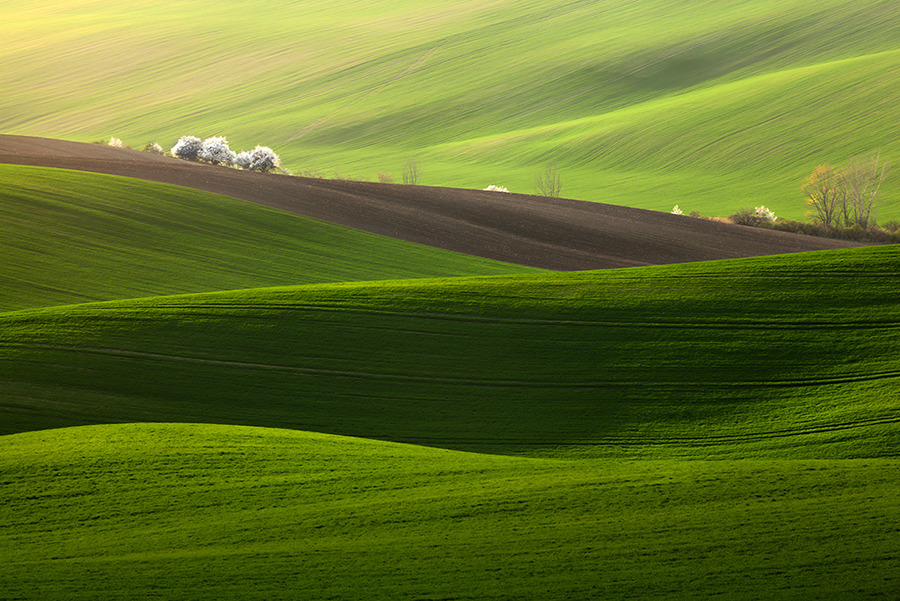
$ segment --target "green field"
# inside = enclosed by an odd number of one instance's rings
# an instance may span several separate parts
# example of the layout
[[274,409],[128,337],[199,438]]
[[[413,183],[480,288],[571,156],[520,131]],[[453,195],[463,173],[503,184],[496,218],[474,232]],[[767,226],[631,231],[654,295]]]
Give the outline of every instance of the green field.
[[892,442],[900,425],[897,276],[900,269],[900,246],[879,247],[612,271],[483,278],[335,284],[152,298],[0,314],[0,384],[5,433],[95,423],[142,421],[209,422],[279,427],[497,453],[566,456],[637,456],[855,458],[897,455]]
[[900,246],[879,247],[597,272],[328,284],[124,300],[0,313],[0,585],[10,599],[198,599],[338,598],[477,599],[890,598],[900,590],[895,561],[900,551],[898,432],[900,425],[900,301],[896,296]]
[[[129,2],[127,8],[110,0],[88,2],[13,0],[4,3],[0,113],[0,132],[61,137],[85,141],[116,136],[137,147],[152,139],[169,148],[180,135],[227,135],[236,150],[264,143],[276,149],[291,169],[371,179],[379,172],[391,172],[398,181],[405,161],[417,157],[425,184],[483,188],[492,183],[530,194],[535,175],[548,160],[558,163],[565,196],[668,211],[674,206],[724,217],[741,207],[765,204],[782,217],[801,218],[805,212],[799,183],[816,165],[879,149],[890,161],[900,159],[900,7],[892,0],[670,2],[665,0],[555,3],[544,1],[441,2],[437,0],[352,3],[338,11],[322,0],[249,0],[225,9],[199,0]],[[884,189],[880,219],[900,219],[900,183],[893,177]]]
[[[0,164],[0,600],[161,599],[647,600],[892,599],[900,597],[900,245],[605,271],[549,273],[406,243],[195,190],[90,173]],[[269,144],[292,170],[370,179],[417,159],[424,184],[480,188],[492,183],[528,194],[542,165],[557,164],[565,196],[667,211],[675,204],[713,216],[764,203],[782,217],[803,217],[802,180],[816,165],[879,149],[888,160],[900,159],[900,7],[895,0],[768,0],[513,2],[370,1],[337,5],[319,0],[245,0],[227,6],[198,0],[5,0],[0,8],[0,132],[87,141],[115,136],[138,148],[153,140],[169,148],[180,135],[227,135],[234,150]],[[883,188],[878,220],[900,219],[900,177]]]
[[0,165],[0,247],[4,268],[0,280],[0,311],[102,300],[279,285],[360,280],[522,273],[536,270],[383,237],[201,191],[120,177],[53,169]]
[[0,585],[8,599],[379,599],[846,599],[893,598],[900,588],[897,566],[899,524],[897,459],[688,461],[550,460],[480,455],[282,430],[224,426],[142,424],[77,428],[0,437]]

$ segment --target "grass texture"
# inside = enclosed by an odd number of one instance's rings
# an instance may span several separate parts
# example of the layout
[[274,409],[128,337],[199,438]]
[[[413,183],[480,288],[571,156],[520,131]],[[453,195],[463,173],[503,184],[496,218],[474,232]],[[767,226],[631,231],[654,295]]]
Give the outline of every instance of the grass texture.
[[225,423],[288,428],[485,452],[539,456],[852,458],[895,457],[900,414],[900,364],[897,357],[900,305],[896,293],[900,246],[881,247],[599,272],[306,286],[144,299],[0,314],[0,408],[3,433],[99,423],[145,421]]
[[[676,205],[710,215],[727,215],[744,206],[766,205],[783,217],[800,218],[805,211],[799,183],[817,165],[876,150],[895,163],[899,156],[900,9],[893,0],[827,0],[813,4],[796,0],[705,1],[511,2],[374,1],[335,8],[322,0],[248,0],[225,9],[195,0],[130,2],[127,9],[109,0],[88,2],[11,0],[3,5],[4,36],[0,131],[87,140],[114,135],[139,148],[150,139],[169,147],[180,135],[227,135],[236,149],[268,144],[294,169],[371,179],[379,172],[392,172],[398,180],[404,162],[417,157],[425,184],[482,188],[491,183],[529,194],[535,174],[550,160],[559,165],[565,196],[664,210]],[[900,185],[894,177],[884,188],[880,219],[900,219]]]
[[7,599],[304,599],[730,599],[891,598],[899,589],[896,556],[900,553],[897,460],[566,461],[489,456],[292,431],[229,426],[140,424],[74,428],[0,437],[0,585]]
[[318,282],[518,273],[536,270],[395,240],[204,192],[127,178],[50,169],[0,165],[0,250],[5,268],[0,276],[0,311],[122,298]]
[[0,589],[8,599],[421,599],[730,599],[891,598],[898,590],[900,467],[896,442],[900,425],[900,302],[896,294],[900,249],[897,245],[610,271],[322,284],[122,300],[0,312]]

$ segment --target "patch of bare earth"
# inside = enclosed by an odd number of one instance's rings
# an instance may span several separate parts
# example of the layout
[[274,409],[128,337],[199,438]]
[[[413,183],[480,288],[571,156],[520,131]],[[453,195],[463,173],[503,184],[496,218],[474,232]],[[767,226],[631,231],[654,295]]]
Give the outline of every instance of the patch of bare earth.
[[646,210],[590,202],[525,195],[448,188],[316,179],[241,171],[101,145],[0,134],[0,163],[42,166],[120,175],[196,188],[391,237],[491,259],[561,271],[629,267],[787,253],[847,247],[855,243],[740,226]]

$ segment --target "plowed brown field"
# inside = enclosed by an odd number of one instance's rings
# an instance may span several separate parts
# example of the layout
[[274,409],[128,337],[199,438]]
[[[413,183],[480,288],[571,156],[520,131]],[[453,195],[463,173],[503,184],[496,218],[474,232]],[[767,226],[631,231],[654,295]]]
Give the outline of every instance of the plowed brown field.
[[241,171],[101,145],[0,134],[0,163],[44,166],[120,175],[190,187],[225,195],[399,239],[508,262],[561,271],[626,267],[754,256],[847,247],[853,243],[733,225],[639,209],[581,201],[496,192],[433,187],[317,179]]

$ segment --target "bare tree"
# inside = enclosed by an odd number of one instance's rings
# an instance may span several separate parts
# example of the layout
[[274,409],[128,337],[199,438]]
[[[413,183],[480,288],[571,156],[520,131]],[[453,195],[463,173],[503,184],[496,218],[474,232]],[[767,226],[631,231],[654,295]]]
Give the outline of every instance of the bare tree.
[[801,188],[807,196],[812,216],[827,227],[836,226],[850,227],[856,225],[865,229],[875,224],[875,204],[880,188],[888,173],[887,164],[881,157],[880,152],[872,155],[852,157],[845,168],[839,170],[827,164],[818,166],[803,184]]
[[420,169],[417,160],[414,158],[410,158],[403,168],[402,180],[404,184],[410,184],[414,185],[417,184],[420,176]]
[[555,164],[551,162],[546,164],[543,171],[536,176],[535,181],[535,189],[537,194],[554,198],[559,198],[561,191],[561,179]]
[[836,220],[838,210],[842,205],[842,199],[844,195],[843,179],[841,174],[829,164],[817,166],[801,187],[807,198],[807,202],[812,208],[811,215],[818,221],[822,223],[827,227],[831,227]]
[[842,209],[842,216],[846,226],[857,224],[864,228],[875,224],[874,211],[876,198],[883,182],[887,176],[887,163],[882,160],[880,153],[876,153],[872,155],[852,157],[843,171],[843,182],[845,189],[844,205]]

